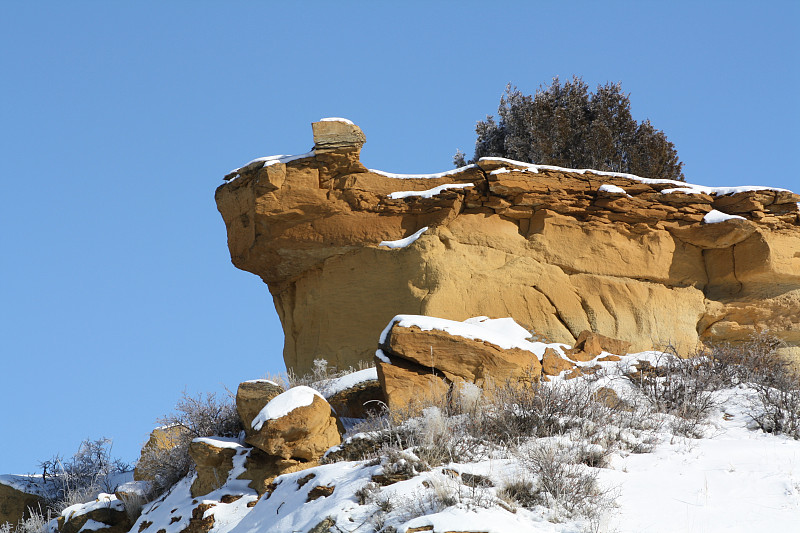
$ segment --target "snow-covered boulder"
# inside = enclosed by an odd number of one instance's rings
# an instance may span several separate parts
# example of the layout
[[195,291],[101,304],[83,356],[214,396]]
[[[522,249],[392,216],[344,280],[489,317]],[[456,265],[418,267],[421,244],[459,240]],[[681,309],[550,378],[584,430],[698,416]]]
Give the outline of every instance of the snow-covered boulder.
[[251,422],[251,429],[255,432],[246,438],[246,442],[271,455],[286,459],[297,459],[307,461],[318,459],[331,447],[341,443],[340,425],[330,405],[324,397],[316,391],[307,386],[298,386],[290,389],[270,400]]

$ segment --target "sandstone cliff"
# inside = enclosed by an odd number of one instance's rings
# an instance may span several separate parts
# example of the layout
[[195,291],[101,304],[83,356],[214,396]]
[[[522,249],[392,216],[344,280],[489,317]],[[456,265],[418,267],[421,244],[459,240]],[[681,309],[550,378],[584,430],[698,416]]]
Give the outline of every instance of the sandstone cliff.
[[[327,120],[313,124],[315,150],[301,156],[260,158],[229,174],[216,192],[216,202],[227,228],[230,253],[235,266],[258,275],[268,284],[285,332],[284,358],[288,367],[304,373],[317,356],[341,367],[372,358],[380,330],[397,314],[419,314],[461,320],[474,316],[511,317],[550,341],[572,344],[584,329],[630,342],[634,351],[671,343],[684,353],[693,352],[703,340],[744,340],[756,329],[769,328],[787,343],[786,353],[800,356],[800,196],[787,190],[763,188],[713,188],[619,174],[541,166],[492,158],[447,173],[407,177],[367,169],[358,161],[364,133],[346,120]],[[420,232],[427,227],[414,242],[395,242]]]

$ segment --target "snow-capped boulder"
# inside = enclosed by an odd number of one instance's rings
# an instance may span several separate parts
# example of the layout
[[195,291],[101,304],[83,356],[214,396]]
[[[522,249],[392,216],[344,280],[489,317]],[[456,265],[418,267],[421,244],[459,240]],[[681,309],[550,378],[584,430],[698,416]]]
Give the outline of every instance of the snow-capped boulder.
[[271,455],[286,459],[297,459],[307,461],[318,459],[331,447],[341,443],[340,425],[329,403],[317,391],[305,386],[298,386],[290,389],[270,400],[251,422],[251,428],[255,432],[246,438],[246,442]]
[[461,322],[415,315],[397,315],[389,324],[381,335],[379,352],[376,357],[379,378],[386,394],[389,406],[394,408],[411,405],[420,401],[440,400],[450,390],[450,384],[465,382],[487,387],[523,380],[538,380],[542,370],[540,358],[549,345],[530,341],[531,334],[510,318],[492,320],[485,317],[478,317]]
[[272,381],[264,379],[258,379],[243,382],[238,386],[236,397],[236,408],[245,430],[246,434],[250,435],[254,432],[251,425],[253,420],[269,401],[283,392],[284,388]]

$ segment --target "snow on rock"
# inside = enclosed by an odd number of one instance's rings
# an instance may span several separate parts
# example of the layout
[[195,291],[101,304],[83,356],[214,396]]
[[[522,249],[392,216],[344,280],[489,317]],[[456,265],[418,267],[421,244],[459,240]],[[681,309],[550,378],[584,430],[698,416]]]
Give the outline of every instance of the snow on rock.
[[413,234],[405,238],[397,240],[391,241],[381,241],[378,246],[385,246],[389,248],[395,249],[404,248],[408,246],[417,240],[423,233],[430,228],[426,226],[419,230]]
[[271,380],[267,379],[254,379],[250,380],[247,380],[242,383],[265,383],[276,386],[280,386],[277,383]]
[[318,391],[306,386],[296,386],[282,393],[271,400],[267,404],[256,416],[253,420],[251,425],[254,430],[259,431],[266,421],[278,419],[286,415],[297,408],[311,405],[315,396],[325,399]]
[[79,533],[85,531],[94,531],[106,528],[109,528],[109,525],[92,519],[88,519],[79,531]]
[[484,316],[471,318],[461,322],[439,318],[419,315],[398,315],[393,318],[382,332],[380,338],[380,343],[385,344],[389,332],[395,324],[401,327],[408,327],[417,326],[421,331],[438,330],[444,331],[452,335],[474,340],[482,340],[496,345],[504,349],[518,348],[532,352],[540,358],[547,347],[567,346],[528,341],[532,336],[530,332],[518,324],[510,317],[506,318],[492,319]]
[[118,500],[114,494],[100,493],[94,502],[75,504],[64,509],[61,514],[67,521],[71,519],[93,511],[98,509],[109,508],[119,511],[124,511],[125,507],[122,501]]
[[[687,183],[675,180],[647,178],[625,173],[612,172],[589,169],[574,169],[549,165],[539,165],[497,157],[483,157],[478,161],[493,161],[508,164],[519,167],[523,167],[525,171],[536,173],[541,169],[580,174],[590,173],[594,175],[624,178],[648,184],[669,184],[674,185],[681,189],[687,189],[701,193],[720,196],[738,193],[764,190],[778,192],[792,192],[787,189],[761,186],[711,187]],[[686,192],[685,190],[679,192]]]
[[325,384],[324,389],[324,395],[327,399],[340,392],[358,385],[365,382],[378,380],[376,368],[372,367],[351,373],[341,377],[332,379]]
[[196,442],[206,444],[217,448],[238,449],[242,449],[243,446],[238,438],[226,437],[197,437],[199,438],[194,438],[192,442]]
[[318,121],[321,122],[341,122],[350,125],[355,125],[353,122],[345,118],[337,117],[326,117],[328,118],[323,118]]
[[265,167],[280,163],[287,163],[296,160],[315,156],[315,151],[311,151],[303,154],[293,155],[274,155],[257,158],[252,160],[241,167],[232,170],[226,175],[225,180],[231,182],[239,177],[239,172],[243,169],[258,163],[263,163],[262,167]]
[[380,170],[373,169],[369,169],[369,172],[387,177],[399,179],[435,179],[458,174],[468,169],[477,167],[477,164],[472,164],[461,167],[452,170],[439,173],[429,174],[402,174],[385,172]]
[[703,222],[706,224],[710,224],[723,222],[729,220],[736,219],[747,220],[743,217],[738,215],[732,215],[724,213],[715,209],[711,209],[703,218]]
[[402,191],[390,193],[388,197],[392,199],[400,199],[410,197],[414,197],[431,198],[443,191],[449,189],[460,189],[474,186],[474,183],[462,183],[458,184],[445,184],[423,191]]
[[384,363],[391,364],[391,360],[386,356],[382,349],[378,349],[375,353],[375,355],[380,361]]
[[626,191],[622,188],[618,186],[611,184],[602,184],[597,191],[610,193],[615,194],[624,194],[627,196],[629,196]]

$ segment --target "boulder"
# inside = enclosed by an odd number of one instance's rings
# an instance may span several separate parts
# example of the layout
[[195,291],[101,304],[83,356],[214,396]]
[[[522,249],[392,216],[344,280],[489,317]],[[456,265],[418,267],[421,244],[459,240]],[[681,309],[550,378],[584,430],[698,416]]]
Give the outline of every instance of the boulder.
[[309,387],[301,386],[291,388],[272,399],[258,414],[251,423],[254,433],[246,437],[246,442],[269,454],[285,459],[294,459],[308,461],[318,459],[331,447],[341,443],[340,427],[329,403],[318,393]]
[[[672,344],[681,354],[693,353],[703,341],[739,341],[765,326],[787,343],[786,352],[800,354],[800,222],[799,195],[786,191],[770,189],[729,191],[695,187],[681,182],[664,182],[486,158],[466,167],[430,176],[397,176],[364,168],[358,160],[363,133],[344,121],[326,121],[313,124],[315,151],[298,157],[258,161],[234,172],[216,192],[216,202],[227,229],[229,249],[234,266],[256,274],[268,284],[285,332],[284,357],[287,367],[303,375],[321,353],[335,367],[344,368],[372,360],[377,333],[397,313],[415,313],[461,321],[472,316],[511,317],[551,340],[572,345],[584,330],[630,342],[632,352]],[[702,218],[713,208],[745,218],[707,225]],[[392,247],[380,244],[408,237],[427,227],[415,241]],[[626,194],[605,194],[602,185],[619,186]]]
[[611,354],[626,355],[632,344],[629,342],[611,338],[585,329],[578,337],[573,348],[566,351],[566,355],[574,361],[587,362],[592,360],[604,352]]
[[574,363],[563,358],[559,355],[557,351],[551,348],[545,350],[542,360],[542,373],[551,376],[555,376],[559,375],[566,370],[570,370],[575,367]]
[[441,375],[437,375],[430,367],[424,367],[404,360],[400,358],[392,358],[382,354],[375,361],[381,388],[383,389],[389,409],[396,412],[402,410],[417,411],[419,406],[434,404],[441,404],[446,401],[449,390],[449,386]]
[[422,368],[434,369],[449,381],[454,382],[461,380],[482,386],[490,384],[502,384],[508,381],[516,381],[526,374],[535,380],[541,373],[541,364],[536,355],[529,351],[516,348],[504,349],[487,341],[456,336],[445,331],[434,329],[425,331],[416,326],[403,327],[396,323],[391,328],[382,349],[387,354],[415,364]]
[[259,379],[242,382],[238,387],[236,397],[236,408],[247,435],[254,433],[251,426],[253,420],[256,416],[267,403],[275,397],[284,392],[284,388],[272,381]]
[[198,497],[209,493],[224,485],[233,466],[233,458],[237,453],[245,451],[244,447],[234,439],[225,439],[218,437],[197,438],[192,441],[189,447],[189,454],[196,466],[197,475],[190,489],[192,497]]
[[21,476],[0,476],[0,526],[7,521],[13,529],[20,520],[30,517],[29,508],[37,508],[41,504],[43,504],[43,500],[36,485],[26,483],[26,479]]
[[381,338],[381,347],[376,356],[378,375],[391,409],[410,409],[414,411],[427,405],[441,403],[458,393],[457,387],[464,383],[474,384],[490,392],[493,387],[540,379],[542,368],[537,352],[544,352],[548,345],[528,341],[533,335],[509,318],[492,320],[485,317],[478,317],[459,322],[415,315],[397,315],[385,329]]

